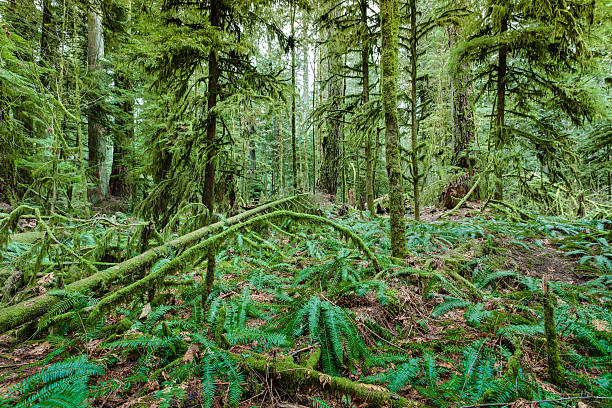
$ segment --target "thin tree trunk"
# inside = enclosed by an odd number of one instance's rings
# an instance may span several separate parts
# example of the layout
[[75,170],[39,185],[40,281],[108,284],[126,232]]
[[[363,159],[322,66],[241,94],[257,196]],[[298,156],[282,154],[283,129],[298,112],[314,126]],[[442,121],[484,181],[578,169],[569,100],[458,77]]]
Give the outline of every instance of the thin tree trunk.
[[[367,18],[368,0],[361,0],[361,8],[362,40],[361,47],[362,83],[362,102],[365,106],[369,101],[369,51]],[[365,146],[364,150],[366,171],[365,178],[365,194],[367,207],[371,216],[375,216],[373,183],[372,154],[372,136],[368,131],[365,136]]]
[[382,94],[382,102],[385,120],[386,156],[389,185],[390,232],[392,255],[396,257],[404,257],[407,251],[406,230],[405,222],[400,159],[398,114],[397,103],[398,51],[399,20],[398,11],[398,0],[380,0],[380,9],[382,45],[381,52],[382,84],[381,88]]
[[284,191],[284,183],[283,162],[283,158],[284,154],[283,149],[283,123],[282,110],[278,114],[278,138],[279,148],[278,171],[278,192],[279,196],[282,196]]
[[[127,190],[126,179],[127,167],[125,146],[131,143],[134,139],[134,101],[131,95],[133,84],[130,72],[123,72],[118,68],[116,68],[115,76],[116,86],[128,92],[129,98],[125,98],[120,104],[122,114],[115,118],[119,127],[119,136],[114,143],[113,159],[111,167],[111,175],[109,183],[109,187],[111,195],[118,196],[124,196]],[[128,34],[131,35],[131,0],[128,4]]]
[[[41,60],[49,67],[51,67],[52,61],[51,61],[53,54],[53,45],[51,39],[54,33],[53,17],[51,7],[51,0],[42,0],[42,12],[41,35],[40,47],[41,49]],[[41,81],[46,87],[49,83],[49,79],[47,74],[41,75]]]
[[[497,75],[496,115],[496,135],[495,148],[498,153],[502,149],[505,141],[505,99],[507,60],[507,46],[503,44],[499,48]],[[496,184],[494,198],[499,201],[503,200],[503,167],[500,161],[496,159],[495,167]],[[506,15],[502,20],[500,26],[500,36],[504,35],[508,28],[508,21]]]
[[[82,203],[82,216],[87,217],[89,216],[89,205],[87,193],[87,176],[85,164],[84,143],[81,122],[81,109],[80,88],[79,84],[80,78],[79,62],[77,52],[74,52],[74,69],[75,85],[74,102],[76,109],[75,115],[76,119],[75,125],[77,130],[77,141],[81,187]],[[78,12],[76,6],[73,6],[73,13],[74,46],[76,45],[78,36],[77,25],[77,18]],[[75,47],[75,51],[79,48]]]
[[[212,220],[212,216],[214,212],[214,189],[215,185],[216,161],[217,146],[216,145],[216,128],[217,116],[215,109],[217,102],[217,96],[219,91],[218,84],[220,73],[217,54],[217,50],[213,47],[209,52],[208,63],[209,72],[208,85],[208,95],[207,102],[208,114],[206,134],[207,153],[206,157],[204,187],[204,192],[203,203],[209,211],[209,220]],[[209,250],[205,280],[205,285],[201,294],[202,300],[203,310],[206,310],[207,300],[212,288],[215,271],[215,248]],[[220,0],[211,0],[210,5],[210,23],[212,27],[220,27]]]
[[[207,99],[208,115],[206,131],[206,138],[207,150],[205,170],[204,191],[203,203],[207,208],[211,216],[214,209],[214,192],[216,167],[215,165],[217,149],[216,142],[216,134],[217,116],[215,109],[217,103],[218,87],[218,82],[220,74],[216,48],[212,48],[209,53],[208,60],[209,75],[208,82],[208,95]],[[220,21],[220,5],[219,0],[212,0],[210,4],[210,24],[214,27],[219,27]]]
[[415,220],[420,220],[420,193],[419,184],[420,178],[418,162],[419,162],[418,145],[418,128],[417,109],[418,105],[417,100],[417,82],[418,78],[417,65],[417,61],[418,57],[417,52],[416,12],[416,0],[410,0],[410,56],[411,70],[410,74],[411,90],[411,156],[412,174],[413,194],[414,216]]
[[292,155],[293,188],[293,194],[296,194],[298,189],[297,174],[297,161],[296,138],[296,85],[295,87],[296,81],[295,42],[295,8],[294,4],[291,8],[291,37],[293,41],[291,48],[291,105],[291,133]]

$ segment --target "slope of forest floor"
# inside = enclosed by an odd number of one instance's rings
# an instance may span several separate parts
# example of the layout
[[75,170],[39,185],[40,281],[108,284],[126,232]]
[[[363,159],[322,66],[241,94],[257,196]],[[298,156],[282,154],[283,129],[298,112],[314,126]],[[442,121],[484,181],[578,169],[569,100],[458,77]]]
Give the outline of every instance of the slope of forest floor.
[[[110,407],[198,407],[202,406],[287,407],[402,406],[404,399],[426,406],[527,406],[528,401],[540,401],[538,406],[610,406],[612,390],[612,222],[604,220],[568,220],[541,216],[523,221],[507,219],[474,202],[447,221],[435,209],[423,211],[426,222],[407,222],[409,255],[405,260],[391,259],[386,217],[370,218],[356,210],[339,217],[336,207],[328,207],[324,216],[353,231],[374,252],[383,269],[376,273],[370,260],[333,229],[286,221],[255,226],[241,231],[216,251],[216,282],[205,313],[199,296],[207,264],[186,267],[174,276],[168,276],[159,290],[140,294],[119,306],[93,326],[87,326],[87,314],[98,300],[96,293],[69,294],[57,289],[58,278],[45,273],[30,290],[33,294],[53,290],[62,306],[49,311],[23,341],[23,329],[0,336],[0,388],[7,406],[70,406],[74,405],[43,405],[46,397],[83,402],[79,406]],[[555,299],[554,316],[563,373],[563,383],[550,379],[543,302],[543,277]],[[363,397],[363,389],[389,396],[383,401]],[[335,384],[338,377],[349,379],[354,392]],[[173,258],[173,254],[151,266],[151,273]],[[3,251],[6,268],[15,263],[8,250]],[[72,313],[70,320],[55,320],[56,316]],[[23,224],[22,232],[35,226]],[[265,370],[257,361],[266,361]]]

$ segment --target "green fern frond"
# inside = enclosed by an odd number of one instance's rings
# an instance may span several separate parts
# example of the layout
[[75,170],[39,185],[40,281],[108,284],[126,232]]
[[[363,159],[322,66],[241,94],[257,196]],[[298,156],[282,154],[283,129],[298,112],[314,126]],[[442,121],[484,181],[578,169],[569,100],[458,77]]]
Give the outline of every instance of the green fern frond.
[[331,408],[326,403],[313,397],[312,400],[312,408]]
[[445,301],[441,304],[435,307],[432,312],[432,317],[437,317],[441,316],[450,311],[457,308],[462,308],[466,307],[471,304],[468,301],[461,299],[445,296]]

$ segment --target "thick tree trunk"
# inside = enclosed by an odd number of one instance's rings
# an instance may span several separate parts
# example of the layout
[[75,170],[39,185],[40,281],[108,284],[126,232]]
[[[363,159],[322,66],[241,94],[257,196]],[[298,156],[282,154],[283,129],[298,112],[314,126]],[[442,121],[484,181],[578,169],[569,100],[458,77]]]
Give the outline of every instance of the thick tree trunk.
[[[329,112],[327,118],[327,131],[322,140],[322,154],[320,172],[318,183],[318,189],[323,192],[334,197],[337,193],[341,152],[340,152],[343,128],[342,121],[342,115],[340,111],[340,101],[342,94],[342,82],[341,77],[335,74],[341,72],[342,66],[342,62],[338,47],[334,40],[336,36],[333,29],[329,27],[327,37],[330,42],[328,46],[327,66],[328,84],[328,97],[330,105]],[[339,7],[331,14],[336,14],[340,12]]]
[[389,186],[390,233],[392,253],[393,257],[405,257],[407,249],[406,233],[400,159],[398,113],[397,106],[398,47],[399,21],[397,0],[381,0],[380,5],[381,29],[382,40],[381,59],[382,102],[385,120],[386,156],[386,162]]
[[[361,47],[362,88],[362,104],[367,104],[369,100],[369,63],[368,65],[370,47],[368,41],[368,31],[367,18],[368,0],[361,0],[361,28],[362,32]],[[372,135],[368,132],[365,136],[365,146],[364,150],[366,170],[365,179],[365,195],[367,207],[372,217],[376,214],[374,204],[374,195],[372,178],[373,174],[372,167]]]
[[[92,172],[96,183],[95,192],[98,200],[104,197],[107,191],[107,186],[105,180],[105,155],[106,149],[105,132],[101,120],[102,111],[99,103],[93,102],[88,112],[88,135],[89,167]],[[93,2],[88,12],[88,71],[95,76],[100,74],[103,67],[101,61],[104,56],[104,41],[102,27],[101,3],[97,2]]]
[[[461,168],[465,169],[469,176],[473,176],[473,172],[472,163],[470,157],[470,145],[475,137],[475,127],[473,110],[470,104],[469,97],[471,93],[471,72],[469,63],[462,63],[458,68],[451,76],[450,86],[451,90],[453,128],[453,164]],[[449,49],[453,47],[457,41],[459,35],[457,26],[452,25],[448,27],[449,41]]]
[[[495,148],[497,152],[502,149],[505,141],[505,95],[506,85],[507,57],[507,46],[503,44],[499,47],[497,74],[496,116],[496,133]],[[499,201],[503,200],[503,167],[500,161],[496,159],[495,166],[495,170],[496,182],[494,198]],[[504,35],[508,28],[508,24],[507,15],[501,20],[500,31],[500,35]]]

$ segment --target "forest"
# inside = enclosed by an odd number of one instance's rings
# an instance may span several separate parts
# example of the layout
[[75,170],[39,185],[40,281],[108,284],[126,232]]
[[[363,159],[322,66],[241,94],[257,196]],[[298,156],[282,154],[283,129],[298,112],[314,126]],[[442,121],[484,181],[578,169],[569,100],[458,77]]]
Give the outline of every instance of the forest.
[[260,407],[283,408],[381,407],[444,408],[597,408],[612,406],[612,2],[603,0],[0,0],[0,408],[177,408]]

